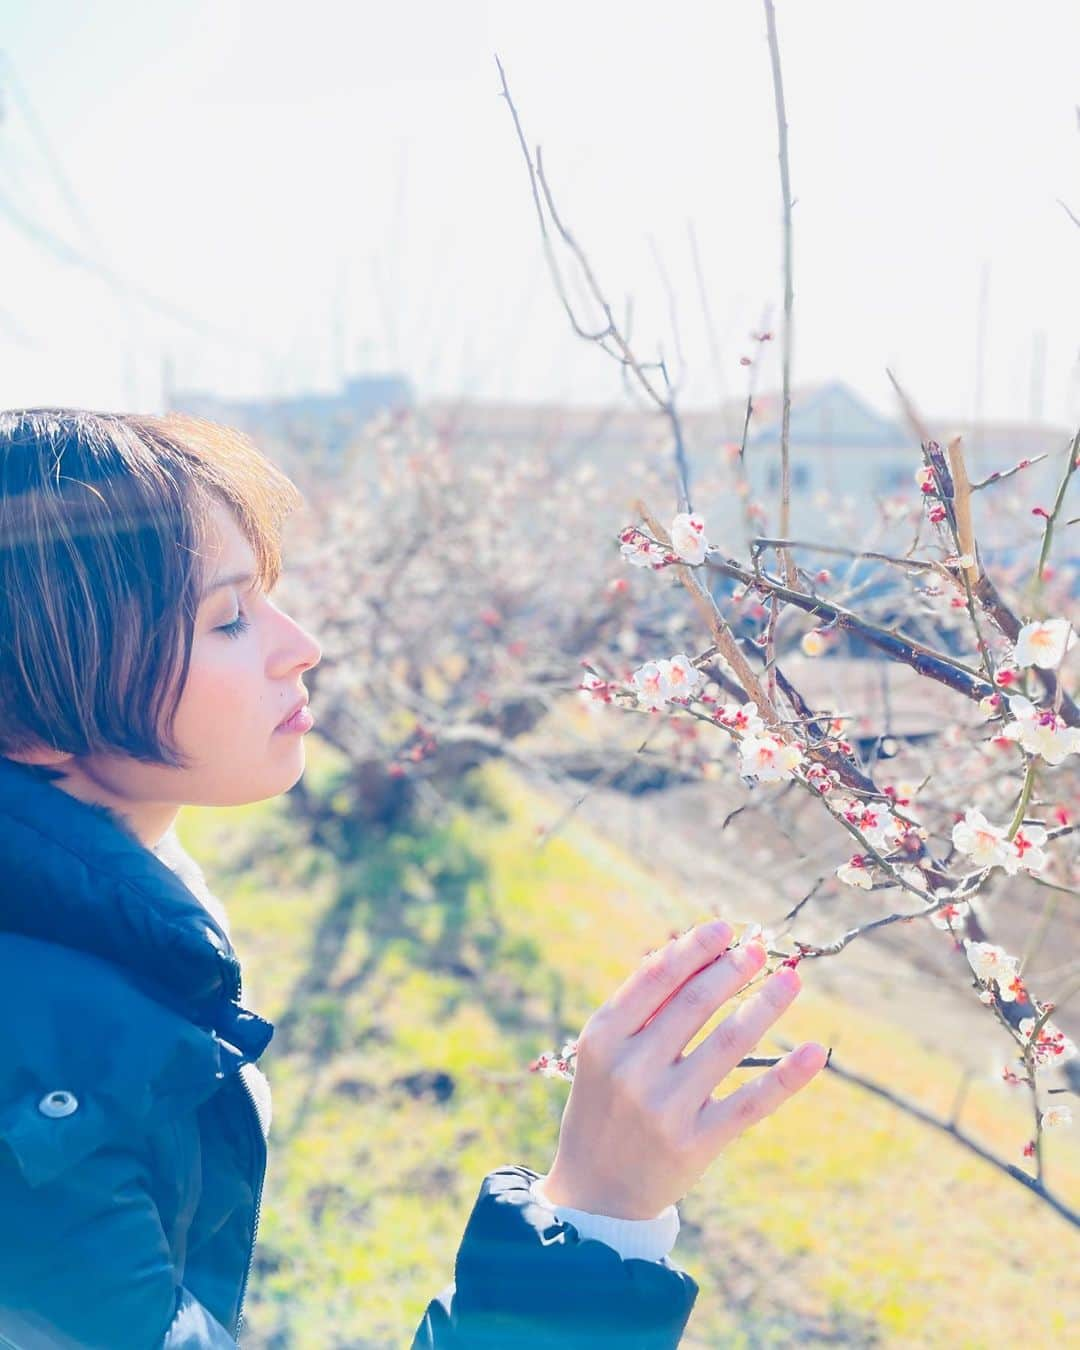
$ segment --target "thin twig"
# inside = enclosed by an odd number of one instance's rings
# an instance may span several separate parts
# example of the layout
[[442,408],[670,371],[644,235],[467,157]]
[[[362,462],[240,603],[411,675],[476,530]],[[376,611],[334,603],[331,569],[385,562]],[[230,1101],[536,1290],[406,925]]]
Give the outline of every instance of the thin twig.
[[[783,216],[784,260],[784,314],[782,332],[782,412],[780,445],[781,469],[779,532],[783,537],[790,532],[790,401],[793,295],[792,238],[792,210],[786,112],[775,13],[772,0],[764,0],[777,120]],[[781,568],[786,584],[795,587],[795,575],[790,556],[785,552],[780,553]]]
[[1062,509],[1066,492],[1080,456],[1080,430],[1079,428],[1068,452],[1068,459],[1061,478],[1052,510],[1047,518],[1036,572],[1033,582],[1033,591],[1037,593],[1043,582],[1043,573],[1050,551],[1055,523]]
[[[623,330],[618,324],[584,250],[561,218],[544,171],[542,152],[538,146],[534,166],[516,107],[511,96],[503,67],[497,55],[496,62],[502,85],[502,94],[509,106],[528,173],[550,271],[558,294],[575,333],[586,341],[593,342],[633,375],[644,392],[668,422],[672,430],[679,506],[680,511],[692,513],[688,467],[683,430],[672,389],[663,360],[657,364],[665,381],[666,397],[656,387],[646,372],[647,366],[636,357]],[[604,327],[590,332],[578,321],[565,290],[544,214],[544,205],[559,236],[578,264],[594,301],[604,316]]]
[[[881,1085],[837,1064],[831,1054],[825,1068],[838,1075],[841,1079],[855,1084],[867,1091],[888,1101],[903,1112],[945,1133],[979,1157],[1027,1188],[1073,1225],[1080,1228],[1080,1213],[1049,1191],[1036,1179],[1018,1167],[993,1154],[972,1137],[947,1120],[938,1117],[908,1099]],[[786,1053],[795,1047],[777,1037],[777,1042]],[[769,1064],[779,1062],[773,1058]]]

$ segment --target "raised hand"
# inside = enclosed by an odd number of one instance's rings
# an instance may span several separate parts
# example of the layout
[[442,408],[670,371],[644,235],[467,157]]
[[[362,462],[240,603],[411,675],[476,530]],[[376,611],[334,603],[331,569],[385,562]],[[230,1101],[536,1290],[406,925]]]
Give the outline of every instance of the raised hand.
[[556,1157],[542,1188],[551,1202],[624,1219],[651,1219],[684,1196],[726,1145],[805,1087],[826,1063],[827,1051],[814,1041],[800,1046],[723,1100],[712,1100],[712,1092],[792,1003],[802,986],[796,969],[784,967],[775,972],[688,1055],[683,1050],[722,1004],[731,999],[763,966],[768,956],[759,941],[729,949],[732,925],[719,921],[698,925],[647,958],[590,1018],[578,1038],[574,1078],[562,1120]]

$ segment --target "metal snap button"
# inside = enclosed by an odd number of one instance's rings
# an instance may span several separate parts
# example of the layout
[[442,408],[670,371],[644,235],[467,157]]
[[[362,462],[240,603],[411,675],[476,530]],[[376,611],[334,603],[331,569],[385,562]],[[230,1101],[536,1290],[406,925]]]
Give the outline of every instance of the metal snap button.
[[44,1115],[51,1118],[61,1118],[69,1116],[78,1109],[78,1100],[74,1094],[66,1090],[56,1090],[45,1095],[38,1104],[39,1111]]

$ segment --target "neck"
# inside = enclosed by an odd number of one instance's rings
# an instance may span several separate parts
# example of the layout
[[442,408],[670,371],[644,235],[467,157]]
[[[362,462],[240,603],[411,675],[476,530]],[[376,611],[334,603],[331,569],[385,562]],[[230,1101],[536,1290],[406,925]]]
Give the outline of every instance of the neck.
[[179,812],[178,803],[133,801],[112,791],[78,765],[69,760],[58,766],[65,776],[51,780],[52,785],[83,802],[107,808],[119,821],[129,834],[149,850],[154,851],[172,827]]

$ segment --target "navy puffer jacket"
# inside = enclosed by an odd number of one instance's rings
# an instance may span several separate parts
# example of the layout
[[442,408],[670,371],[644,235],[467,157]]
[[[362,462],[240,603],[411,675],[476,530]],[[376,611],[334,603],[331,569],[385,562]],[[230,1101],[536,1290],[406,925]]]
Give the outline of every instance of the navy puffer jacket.
[[[256,1062],[274,1033],[271,1024],[242,1007],[241,968],[225,930],[173,867],[139,841],[113,811],[80,801],[22,766],[0,756],[0,1253],[0,1346],[26,1350],[221,1350],[238,1344],[268,1156],[269,1094]],[[634,1347],[663,1350],[678,1344],[697,1296],[696,1282],[668,1261],[624,1260],[607,1244],[586,1240],[529,1195],[535,1170],[510,1164],[484,1177],[457,1255],[453,1281],[427,1305],[412,1350],[566,1347]]]

